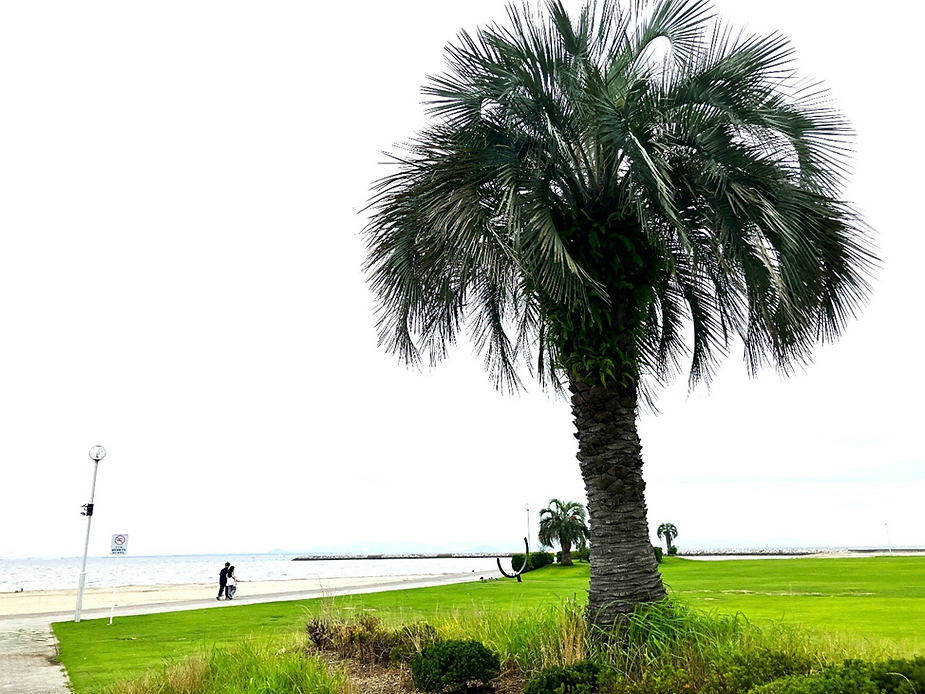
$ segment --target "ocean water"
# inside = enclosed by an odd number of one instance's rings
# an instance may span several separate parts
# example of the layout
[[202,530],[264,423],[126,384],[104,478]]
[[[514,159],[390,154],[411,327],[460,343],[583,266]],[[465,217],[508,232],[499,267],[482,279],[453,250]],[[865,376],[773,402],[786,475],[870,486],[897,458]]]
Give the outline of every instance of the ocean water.
[[[369,559],[293,561],[295,554],[243,554],[239,555],[115,556],[87,558],[86,587],[203,583],[218,582],[218,575],[225,561],[232,562],[239,581],[251,581],[421,575],[435,575],[466,572],[487,576],[500,575],[494,558],[451,558]],[[69,589],[77,587],[82,559],[78,557],[52,559],[0,559],[0,592]],[[502,559],[502,564],[508,569],[511,561]]]

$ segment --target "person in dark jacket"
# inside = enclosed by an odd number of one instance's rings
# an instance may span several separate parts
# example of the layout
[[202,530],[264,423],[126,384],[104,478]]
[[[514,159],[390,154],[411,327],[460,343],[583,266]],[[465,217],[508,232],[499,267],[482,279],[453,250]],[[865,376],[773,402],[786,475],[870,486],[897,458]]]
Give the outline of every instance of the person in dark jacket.
[[229,572],[230,562],[226,562],[223,569],[220,571],[219,578],[219,588],[218,595],[216,599],[219,600],[222,598],[223,594],[226,594],[227,587],[228,573]]

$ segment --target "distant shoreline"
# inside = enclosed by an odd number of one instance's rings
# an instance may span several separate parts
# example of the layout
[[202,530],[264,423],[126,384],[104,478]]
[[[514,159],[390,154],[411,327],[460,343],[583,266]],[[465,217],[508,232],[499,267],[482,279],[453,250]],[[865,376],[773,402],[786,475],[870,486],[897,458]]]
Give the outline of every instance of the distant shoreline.
[[834,557],[860,555],[914,555],[925,554],[925,548],[895,548],[761,548],[705,549],[679,550],[677,556],[683,557],[710,556],[820,556]]
[[[899,555],[912,555],[925,554],[925,548],[803,548],[747,548],[679,550],[677,556],[682,557],[716,556],[737,557],[787,556],[838,556],[894,554]],[[372,560],[477,558],[511,558],[515,553],[506,552],[480,552],[478,553],[415,553],[393,554],[311,554],[293,557],[290,561]]]
[[388,554],[339,555],[333,554],[313,554],[295,557],[290,561],[341,560],[390,560],[413,559],[462,559],[485,558],[489,559],[501,557],[511,558],[515,553],[505,552],[479,552],[477,553],[422,553]]

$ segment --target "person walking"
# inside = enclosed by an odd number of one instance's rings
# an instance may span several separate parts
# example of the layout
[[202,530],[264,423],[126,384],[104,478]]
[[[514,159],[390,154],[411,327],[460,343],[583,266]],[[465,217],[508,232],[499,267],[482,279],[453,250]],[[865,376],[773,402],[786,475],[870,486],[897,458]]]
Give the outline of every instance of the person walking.
[[227,600],[233,600],[237,587],[237,579],[234,573],[235,569],[233,565],[228,568],[227,577],[227,582],[225,594]]
[[216,599],[220,600],[224,593],[227,597],[227,585],[230,563],[231,562],[226,562],[219,575],[219,591]]

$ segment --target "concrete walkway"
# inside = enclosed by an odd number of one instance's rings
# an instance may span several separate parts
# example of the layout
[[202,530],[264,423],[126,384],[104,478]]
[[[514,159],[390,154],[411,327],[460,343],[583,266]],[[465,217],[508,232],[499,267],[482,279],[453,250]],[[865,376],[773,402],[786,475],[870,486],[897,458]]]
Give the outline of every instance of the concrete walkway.
[[[50,626],[54,622],[74,620],[72,611],[67,613],[16,615],[0,615],[0,694],[70,694],[66,672],[57,661],[58,645]],[[308,591],[291,591],[251,596],[238,596],[233,602],[217,601],[213,598],[132,606],[118,606],[114,619],[124,616],[210,608],[217,609],[239,605],[307,599],[332,596],[330,589],[321,588]],[[355,585],[346,584],[338,586],[337,594],[346,595],[415,588],[473,581],[478,579],[471,573],[423,577],[398,583],[394,580],[384,579],[382,583],[361,582]],[[85,610],[81,613],[83,620],[110,618],[110,609]]]
[[47,617],[17,617],[13,618],[0,618],[0,694],[69,694],[65,670],[56,660],[58,645],[51,629],[51,620]]

